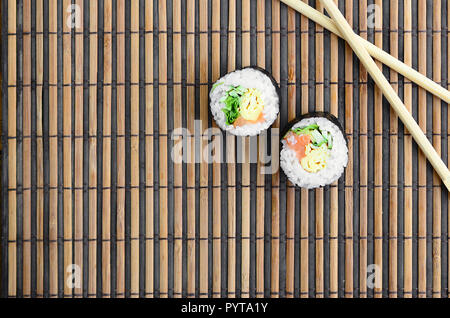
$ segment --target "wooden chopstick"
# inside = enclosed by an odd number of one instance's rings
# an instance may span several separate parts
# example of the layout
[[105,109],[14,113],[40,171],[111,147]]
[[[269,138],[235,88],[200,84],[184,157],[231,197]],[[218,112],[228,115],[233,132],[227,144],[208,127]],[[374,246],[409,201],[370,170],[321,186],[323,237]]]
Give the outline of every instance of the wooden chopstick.
[[[368,41],[355,34],[361,44],[368,52],[372,56],[379,61],[388,66],[397,72],[441,99],[447,103],[450,103],[450,92],[440,85],[394,57]],[[281,1],[316,23],[320,24],[331,32],[342,38],[344,37],[339,27],[337,27],[334,21],[302,1],[296,0],[279,0]]]
[[414,119],[378,67],[364,46],[360,37],[355,34],[345,18],[332,0],[321,0],[328,12],[335,22],[345,40],[346,40],[372,77],[375,82],[380,88],[387,99],[415,140],[434,168],[441,178],[448,190],[450,190],[450,172]]

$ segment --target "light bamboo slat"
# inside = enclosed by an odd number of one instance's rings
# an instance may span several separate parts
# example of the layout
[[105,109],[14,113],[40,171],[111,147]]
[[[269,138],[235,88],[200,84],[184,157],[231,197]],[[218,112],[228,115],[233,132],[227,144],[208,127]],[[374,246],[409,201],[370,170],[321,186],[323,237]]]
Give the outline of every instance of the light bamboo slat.
[[[404,156],[405,160],[404,181],[405,185],[404,190],[404,267],[403,271],[404,277],[404,298],[411,298],[413,285],[412,279],[413,275],[412,262],[413,262],[412,258],[413,210],[412,171],[412,137],[405,128],[404,147]],[[411,0],[404,0],[404,63],[410,66],[412,65],[412,35],[410,31],[412,30],[412,11]],[[412,84],[405,81],[404,86],[404,103],[409,112],[412,113]]]
[[[368,189],[367,190],[368,182],[368,123],[369,118],[368,115],[368,76],[367,72],[361,63],[358,71],[360,71],[359,80],[359,108],[360,112],[359,121],[359,129],[360,133],[359,150],[360,180],[359,198],[360,202],[359,209],[359,233],[360,237],[359,242],[359,269],[359,280],[360,292],[359,297],[366,298],[368,290],[367,285],[368,248]],[[360,1],[359,16],[360,35],[367,40],[367,0]]]
[[[182,218],[183,191],[182,187],[183,183],[182,172],[182,163],[174,163],[174,202],[174,274],[174,297],[178,298],[182,296],[182,246],[183,222]],[[182,68],[181,45],[181,0],[175,0],[173,3],[173,54],[174,86],[173,90],[174,98],[174,129],[182,128],[182,97],[181,76]]]
[[[84,141],[83,136],[83,114],[84,110],[83,89],[84,76],[83,72],[84,58],[83,37],[84,26],[83,17],[84,13],[83,0],[77,0],[75,4],[79,7],[80,20],[74,29],[75,33],[75,101],[74,114],[75,122],[74,174],[74,183],[75,187],[74,194],[74,243],[74,261],[80,274],[83,272],[83,191],[83,153],[84,149],[83,145]],[[79,280],[75,285],[74,292],[74,296],[79,298],[83,296],[83,284],[82,275],[80,275]]]
[[[397,249],[398,241],[398,228],[398,169],[398,117],[394,110],[391,107],[390,114],[390,135],[389,139],[390,143],[389,156],[390,160],[389,164],[390,170],[389,182],[391,186],[389,190],[389,273],[389,296],[392,298],[396,298],[398,293],[397,288],[398,277],[397,276],[398,266],[397,262],[398,248]],[[399,6],[398,1],[390,1],[390,30],[398,30],[399,24],[398,19],[399,11]],[[398,58],[398,50],[399,36],[398,32],[390,32],[390,54],[396,58]],[[390,73],[390,81],[392,86],[398,95],[398,74],[392,70]]]
[[8,36],[8,93],[8,120],[7,118],[8,135],[8,221],[8,297],[15,297],[17,294],[17,188],[17,181],[16,176],[17,169],[16,165],[17,145],[17,125],[16,121],[17,107],[17,70],[18,64],[16,51],[17,47],[17,5],[16,1],[9,0],[8,3],[8,20],[7,24]]
[[195,177],[195,142],[193,134],[194,133],[195,107],[195,37],[194,33],[195,29],[195,0],[188,0],[186,6],[187,10],[186,25],[186,30],[188,33],[186,36],[187,72],[187,76],[186,81],[189,86],[187,88],[187,127],[190,134],[188,138],[188,148],[190,151],[189,162],[187,166],[187,184],[188,188],[187,193],[187,236],[188,240],[187,245],[187,297],[195,297],[196,282],[195,277],[196,261],[195,234],[196,214]]
[[[202,157],[200,168],[200,200],[201,204],[200,211],[200,246],[200,268],[199,277],[200,275],[199,289],[200,297],[205,299],[208,295],[209,280],[208,269],[208,252],[209,242],[208,238],[209,234],[209,220],[208,185],[209,181],[208,174],[208,165]],[[208,97],[208,60],[209,56],[208,45],[208,0],[200,0],[199,5],[200,57],[200,63],[199,67],[200,73],[199,79],[200,81],[200,116],[201,126],[200,133],[203,134],[208,127],[208,114],[209,110]],[[208,147],[208,140],[203,137],[200,144],[202,150]]]
[[103,178],[102,183],[103,187],[102,200],[102,296],[107,298],[111,296],[111,255],[110,251],[111,245],[110,238],[111,240],[111,204],[111,169],[110,165],[111,159],[111,102],[112,94],[111,90],[112,78],[112,0],[104,0],[103,41],[103,105],[103,159],[102,163],[103,167]]
[[130,183],[131,187],[131,225],[131,231],[130,235],[131,243],[131,259],[130,270],[131,274],[130,291],[130,295],[133,299],[139,297],[139,269],[140,255],[139,251],[140,241],[139,219],[140,213],[140,204],[139,200],[140,182],[139,172],[140,168],[139,155],[139,141],[140,127],[139,123],[140,111],[140,103],[139,94],[140,90],[139,81],[140,66],[139,31],[139,0],[133,0],[131,3],[131,54],[130,58],[131,66],[131,72],[130,76],[131,82],[131,88],[130,109],[131,129],[130,133],[131,169]]
[[[97,293],[97,216],[97,153],[97,87],[93,85],[89,87],[89,219],[88,236],[89,240],[88,255],[89,262],[88,283],[88,297],[96,297]],[[89,60],[90,66],[89,83],[96,83],[98,78],[97,74],[98,68],[98,5],[97,1],[90,1],[89,11],[90,19],[89,29],[91,34],[89,38]]]
[[125,84],[126,80],[125,65],[126,60],[125,55],[125,23],[126,19],[125,14],[125,0],[118,0],[116,4],[116,12],[117,30],[116,39],[117,47],[116,51],[117,61],[116,65],[117,69],[116,78],[117,82],[116,87],[116,100],[117,128],[116,145],[117,153],[116,157],[117,161],[117,168],[116,181],[117,185],[116,192],[116,247],[116,296],[120,298],[125,297],[125,260],[126,256],[125,251],[125,219],[126,191],[125,187],[126,183],[125,169],[126,165],[126,137],[125,139],[126,129],[125,117],[126,109]]
[[[212,215],[213,221],[213,254],[212,252],[213,264],[212,295],[215,299],[221,297],[221,273],[222,269],[221,262],[221,245],[222,241],[221,238],[222,234],[221,217],[221,162],[213,161],[213,211]],[[211,35],[212,39],[212,52],[220,52],[221,47],[220,40],[220,0],[213,0],[212,5],[212,31],[215,32]],[[215,122],[213,122],[214,135],[213,140],[214,144],[219,141],[221,142],[220,146],[215,148],[215,155],[223,160],[222,141],[223,143],[222,133]],[[218,80],[220,76],[220,64],[221,62],[219,54],[212,54],[212,83]]]
[[146,240],[145,245],[145,296],[150,298],[154,296],[154,204],[154,164],[153,160],[154,144],[154,139],[153,135],[154,131],[153,116],[154,111],[153,96],[153,81],[154,77],[153,62],[153,21],[154,9],[152,0],[146,0],[145,3],[145,68],[145,80],[146,84],[145,93],[145,101],[146,105],[145,114],[145,151],[146,167],[145,174],[146,178],[145,183],[146,187],[145,194],[146,201],[145,212],[146,223],[145,228],[145,236]]
[[57,14],[58,2],[55,0],[49,0],[48,6],[49,14],[49,53],[48,57],[49,73],[49,102],[48,107],[49,133],[49,155],[48,153],[49,162],[49,229],[49,297],[58,297],[58,214],[58,136],[58,109],[57,86],[58,81],[57,66],[57,58],[58,54],[57,43]]
[[[64,23],[63,26],[63,67],[64,71],[63,76],[63,134],[68,137],[63,139],[63,183],[64,187],[63,196],[64,234],[64,280],[67,281],[72,273],[72,270],[66,271],[74,263],[72,258],[73,252],[72,209],[72,144],[73,140],[71,136],[72,134],[72,88],[71,84],[72,78],[72,68],[70,67],[72,63],[72,37],[70,24]],[[64,22],[71,18],[72,10],[70,10],[71,2],[70,0],[63,1],[64,13]],[[65,297],[72,297],[73,291],[69,284],[64,284],[64,293]]]

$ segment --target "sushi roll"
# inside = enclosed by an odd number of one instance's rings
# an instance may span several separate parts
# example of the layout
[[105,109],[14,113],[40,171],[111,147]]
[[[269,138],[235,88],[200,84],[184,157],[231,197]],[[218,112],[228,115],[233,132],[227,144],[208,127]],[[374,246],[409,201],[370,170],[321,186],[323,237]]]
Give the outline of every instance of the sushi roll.
[[299,187],[311,189],[325,186],[334,182],[339,179],[348,163],[348,149],[343,129],[336,117],[328,113],[318,112],[314,112],[303,116],[290,126],[281,139],[282,149],[280,155],[280,164],[282,169],[290,181]]
[[250,67],[232,72],[219,79],[213,86],[210,92],[210,109],[215,121],[221,129],[237,136],[254,136],[269,128],[276,119],[279,111],[279,89],[275,81],[271,75],[263,69],[255,67]]

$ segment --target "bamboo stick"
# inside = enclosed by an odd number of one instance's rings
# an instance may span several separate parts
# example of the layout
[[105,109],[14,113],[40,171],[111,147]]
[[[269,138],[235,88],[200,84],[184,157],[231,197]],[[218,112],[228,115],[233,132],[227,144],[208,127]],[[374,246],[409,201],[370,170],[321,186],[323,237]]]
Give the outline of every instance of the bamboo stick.
[[[389,154],[390,160],[390,173],[389,182],[390,186],[389,193],[389,297],[393,298],[397,298],[397,272],[398,270],[397,259],[398,229],[397,231],[398,221],[398,213],[397,209],[398,205],[398,123],[398,117],[393,109],[391,107],[390,114],[390,150]],[[393,31],[398,29],[398,1],[390,1],[390,29]],[[393,57],[398,58],[398,32],[390,32],[390,52]],[[398,73],[391,71],[390,74],[390,80],[395,91],[398,95]]]
[[[433,177],[433,242],[432,246],[433,272],[432,294],[433,298],[441,298],[441,207],[441,192],[439,176],[435,171]],[[440,84],[441,81],[441,32],[441,1],[435,0],[433,2],[433,80]],[[439,98],[433,97],[433,124],[432,128],[433,132],[433,145],[439,155],[441,155],[441,101]]]
[[[242,259],[241,264],[241,298],[248,298],[250,295],[250,137],[241,137],[243,157],[242,170],[242,211],[241,246]],[[242,0],[242,67],[250,66],[250,54],[251,50],[250,43],[250,0]]]
[[[418,192],[418,273],[418,296],[422,298],[426,298],[427,277],[426,260],[427,256],[426,251],[427,239],[426,241],[427,229],[427,216],[427,195],[426,191],[427,175],[426,171],[427,167],[426,159],[424,153],[419,152],[418,157],[419,166],[418,167],[418,183],[419,187]],[[427,57],[427,40],[425,32],[418,32],[418,65],[419,71],[423,74],[427,74],[427,65],[426,61]],[[427,125],[426,121],[427,115],[427,95],[425,90],[419,88],[418,97],[418,104],[423,106],[418,109],[418,117],[419,125],[423,132],[427,132]],[[423,0],[418,0],[418,30],[426,30],[427,1]]]
[[37,175],[37,196],[36,203],[37,209],[36,213],[37,233],[36,280],[36,293],[38,297],[44,297],[44,246],[43,242],[44,236],[43,230],[44,198],[43,184],[44,186],[43,167],[43,128],[42,124],[43,114],[42,115],[43,107],[42,99],[43,93],[43,15],[43,0],[36,0],[36,132],[37,136],[36,141],[36,149],[37,153],[36,157]]
[[[324,234],[324,222],[323,218],[324,210],[324,192],[323,188],[315,189],[315,240],[315,256],[316,262],[315,267],[316,281],[315,279],[316,298],[324,298],[324,246],[323,242]],[[316,80],[316,84],[315,88],[316,94],[315,99],[316,103],[315,107],[316,111],[324,111],[324,40],[323,29],[320,25],[316,25],[315,58],[316,70],[315,74]],[[317,2],[317,8],[319,12],[323,12],[323,7],[320,2]]]
[[17,138],[16,140],[17,132],[16,116],[17,102],[17,59],[16,44],[17,38],[16,34],[17,28],[17,6],[16,1],[9,0],[8,5],[8,22],[7,22],[8,36],[8,103],[8,157],[8,234],[8,297],[15,297],[17,294],[17,188],[16,170]]
[[[383,274],[383,260],[382,262],[383,254],[383,200],[382,193],[383,177],[382,173],[383,163],[383,116],[384,114],[382,100],[382,93],[379,87],[375,86],[374,91],[374,108],[373,110],[374,116],[374,189],[374,264],[380,269],[379,273]],[[374,44],[378,47],[382,48],[383,45],[382,20],[376,22],[374,30]],[[375,286],[374,291],[374,298],[382,298],[382,286]],[[378,0],[375,4],[380,12],[378,13],[381,17],[383,16],[382,7],[382,1]],[[378,62],[377,65],[381,70],[382,64]]]
[[[450,157],[450,127],[448,124],[447,129],[447,153],[449,159]],[[448,2],[447,13],[447,26],[449,25],[450,21],[450,2]],[[447,193],[447,202],[448,214],[446,215],[450,215],[450,197]],[[447,225],[447,232],[449,232],[450,230],[450,218],[448,218]],[[450,64],[447,64],[448,69],[447,70],[447,79],[449,75],[450,77]],[[447,41],[447,52],[450,52],[450,41]],[[447,122],[450,122],[450,112],[448,112],[447,115]],[[449,264],[450,260],[450,253],[448,253],[447,261]],[[450,248],[450,241],[448,241],[447,246],[447,250],[449,250]],[[449,275],[450,273],[450,266],[448,266],[447,275]],[[450,298],[450,293],[448,290],[447,293],[447,297]],[[450,88],[450,80],[447,85],[447,88]],[[448,164],[449,160],[447,160]]]
[[[183,224],[182,215],[183,191],[182,187],[183,183],[182,172],[182,163],[174,163],[174,195],[175,199],[174,206],[174,288],[174,297],[178,298],[182,296],[182,246]],[[181,0],[175,0],[173,3],[173,28],[174,32],[173,37],[173,53],[174,87],[173,91],[174,97],[174,129],[182,128],[182,97],[181,76],[182,72],[181,37]]]
[[[159,140],[159,146],[160,150],[159,157],[159,179],[161,188],[159,189],[160,195],[160,294],[162,298],[168,297],[168,223],[168,208],[166,203],[168,200],[168,181],[167,174],[168,170],[167,161],[168,161],[167,150],[167,86],[159,84],[159,129],[160,133]],[[159,34],[159,79],[160,83],[167,83],[167,10],[165,1],[160,1],[159,4]]]
[[[212,289],[213,297],[217,298],[221,297],[221,234],[222,236],[221,222],[221,162],[214,161],[213,164],[213,244],[213,266],[212,270],[213,272]],[[213,0],[212,5],[212,53],[212,80],[213,82],[218,80],[220,76],[220,54],[216,54],[221,50],[220,41],[220,0]],[[220,141],[220,146],[215,148],[215,155],[222,159],[223,158],[222,147],[222,134],[217,125],[213,120],[214,136],[214,142]]]
[[111,208],[110,204],[111,198],[111,171],[110,167],[111,157],[111,95],[112,73],[112,0],[104,0],[104,38],[103,42],[104,48],[103,83],[104,81],[103,94],[103,173],[102,216],[102,296],[109,298],[111,295],[111,283],[110,279],[111,269],[110,249],[111,245],[110,241],[111,237],[110,231],[111,221]]
[[126,102],[125,81],[126,83],[125,65],[126,61],[125,54],[125,0],[118,0],[116,4],[117,20],[117,32],[116,36],[117,46],[117,83],[116,88],[117,100],[116,104],[117,120],[117,135],[116,140],[117,158],[117,175],[116,180],[117,184],[116,195],[116,204],[117,208],[116,215],[117,220],[116,231],[116,284],[115,289],[116,293],[116,297],[120,298],[125,297],[126,290],[125,283],[126,278],[125,267],[125,260],[126,256],[125,251],[125,217],[126,179],[125,172],[126,140],[125,136],[126,132],[125,123]]
[[[200,166],[200,201],[202,205],[200,212],[200,276],[200,297],[205,299],[208,295],[208,279],[209,275],[208,270],[208,247],[209,243],[208,236],[209,232],[208,227],[209,221],[208,186],[208,165],[202,158]],[[207,0],[202,0],[199,2],[200,16],[199,26],[200,34],[200,108],[201,134],[208,126],[208,83],[208,33],[208,4]],[[201,149],[207,148],[207,139],[202,136]]]
[[133,0],[131,3],[131,89],[131,135],[130,139],[131,147],[131,174],[130,178],[131,190],[131,264],[131,287],[130,294],[133,299],[139,297],[139,267],[140,257],[139,250],[140,242],[139,217],[140,213],[139,194],[140,190],[139,165],[139,135],[140,131],[139,118],[140,113],[139,86],[139,80],[140,64],[139,55],[140,51],[139,46],[139,0]]
[[[349,160],[345,172],[345,288],[345,298],[353,297],[353,83],[353,52],[350,46],[346,43],[345,50],[345,131],[347,136],[348,156]],[[351,28],[353,25],[353,1],[349,0],[345,0],[345,18],[349,21]]]
[[[404,147],[405,168],[404,175],[404,251],[404,268],[403,272],[404,276],[404,298],[412,298],[412,213],[413,215],[412,206],[413,195],[412,188],[412,137],[405,128]],[[404,63],[410,66],[412,65],[412,37],[411,33],[412,27],[412,19],[411,15],[412,11],[411,4],[411,0],[404,0],[404,10],[405,14],[404,19]],[[412,83],[404,81],[404,103],[410,113],[412,112]]]
[[[49,86],[49,168],[49,234],[49,291],[50,297],[58,297],[58,248],[57,244],[58,234],[58,222],[57,218],[58,204],[58,136],[58,123],[57,106],[58,102],[57,93],[57,57],[58,53],[57,46],[57,1],[51,0],[49,2]],[[15,158],[14,154],[11,158]],[[14,116],[9,118],[16,118]]]
[[145,265],[145,297],[154,297],[154,208],[154,193],[153,184],[154,186],[153,157],[154,150],[153,146],[154,142],[153,135],[154,131],[153,120],[153,81],[154,77],[153,62],[153,17],[154,13],[152,0],[146,0],[145,5],[145,68],[145,80],[146,84],[145,89],[146,106],[145,117],[145,131],[146,135],[145,139],[146,175],[146,216],[145,235],[146,239],[145,246],[146,254]]
[[[257,239],[256,244],[256,297],[260,298],[264,298],[264,247],[265,237],[264,228],[265,204],[264,200],[265,194],[265,176],[263,172],[264,168],[264,164],[261,160],[266,150],[266,139],[263,137],[258,139],[258,147],[257,180],[256,232]],[[266,52],[265,37],[264,31],[265,31],[265,1],[257,1],[257,65],[260,67],[265,68],[265,56]]]
[[[362,41],[362,43],[369,53],[371,55],[379,61],[383,63],[427,90],[431,93],[437,96],[449,104],[450,101],[450,92],[446,89],[426,77],[425,75],[421,74],[410,67],[394,58],[380,48],[367,41]],[[302,14],[340,37],[342,37],[341,33],[333,21],[312,8],[302,1],[290,0],[280,0]]]
[[[89,88],[89,230],[88,257],[89,263],[88,278],[88,297],[96,297],[97,291],[97,188],[97,109],[97,87],[92,84]],[[89,56],[90,70],[89,79],[90,83],[97,83],[98,61],[98,3],[95,1],[90,1],[90,26],[89,24],[90,31]]]
[[[229,134],[226,141],[227,160],[228,202],[228,230],[227,234],[228,238],[228,282],[227,289],[229,298],[233,298],[236,297],[235,281],[236,279],[236,227],[236,191],[235,150],[236,136]],[[228,72],[235,71],[236,47],[236,37],[235,33],[236,29],[236,4],[235,0],[229,0],[228,43]]]
[[23,270],[23,297],[27,298],[31,296],[31,207],[31,120],[31,0],[24,0],[23,3],[23,112],[23,156],[23,219]]
[[[295,186],[288,180],[286,187],[287,187],[286,232],[286,297],[290,298],[294,298],[294,279],[295,275],[294,270],[294,256],[295,216]],[[296,118],[296,86],[294,85],[296,81],[296,56],[295,11],[288,7],[288,88],[288,123]]]
[[[187,216],[187,236],[188,240],[187,245],[187,291],[188,297],[194,297],[196,285],[195,276],[196,262],[195,255],[196,251],[195,246],[195,208],[196,204],[195,191],[195,143],[194,136],[190,135],[188,141],[188,146],[190,150],[190,160],[187,169],[187,183],[188,187],[187,200],[188,207]],[[191,134],[195,131],[194,127],[195,111],[195,38],[194,34],[195,28],[195,0],[189,0],[187,3],[187,14],[186,31],[189,33],[186,35],[187,53],[187,84],[190,84],[187,88],[187,122],[188,130]]]
[[[305,298],[309,297],[309,268],[308,264],[309,246],[308,214],[309,201],[308,196],[308,189],[301,189],[300,234],[300,297]],[[308,35],[309,27],[308,25],[309,21],[305,16],[301,16],[301,60],[301,110],[302,114],[308,113],[308,106],[309,100],[308,91],[309,71],[308,66],[309,61],[308,47],[309,43]]]
[[[74,220],[75,224],[74,243],[74,259],[75,263],[79,268],[81,273],[83,273],[83,186],[83,110],[83,66],[84,62],[83,57],[83,40],[84,38],[83,33],[84,27],[83,18],[83,11],[84,9],[82,0],[77,0],[76,3],[80,9],[80,24],[76,26],[75,31],[75,104],[75,155],[74,159],[75,173],[75,178],[74,182],[75,186]],[[75,297],[83,297],[83,286],[82,275],[80,275],[80,283],[75,285],[74,293]]]
[[[367,270],[368,262],[367,258],[368,248],[367,246],[368,242],[367,238],[368,234],[368,217],[367,213],[368,203],[368,138],[368,85],[367,83],[368,79],[367,72],[361,63],[359,69],[360,74],[359,79],[359,108],[360,112],[359,121],[360,130],[359,145],[360,184],[359,195],[360,204],[359,221],[360,225],[359,232],[360,237],[359,241],[360,246],[359,250],[360,266],[359,276],[360,274],[359,285],[360,292],[359,297],[367,298]],[[367,0],[364,0],[360,2],[359,20],[361,36],[365,39],[367,39]]]
[[[72,258],[73,252],[72,209],[72,137],[72,87],[71,83],[72,77],[72,40],[71,27],[67,23],[63,23],[63,70],[64,68],[63,79],[63,134],[68,137],[63,139],[63,183],[64,187],[63,196],[64,234],[64,281],[67,281],[72,272],[67,270],[74,262]],[[72,10],[70,10],[71,0],[64,0],[63,4],[64,10],[64,22],[71,18]],[[69,284],[64,284],[64,297],[73,297],[73,290]]]
[[[280,208],[279,189],[280,182],[279,177],[279,170],[272,175],[272,224],[271,255],[271,297],[275,298],[279,298],[279,272],[280,266],[279,261],[280,257],[279,253],[280,217],[279,206]],[[272,74],[276,81],[280,84],[280,2],[277,0],[272,0],[272,29],[274,33],[272,35]],[[280,128],[280,117],[279,114],[272,127],[276,128]]]
[[[337,189],[338,183],[337,181],[330,186],[330,231],[329,233],[330,241],[330,298],[338,298],[338,187]],[[338,63],[330,63],[330,113],[338,117]],[[338,39],[336,35],[331,34],[330,43],[330,49],[331,61],[339,61],[338,52]],[[334,1],[338,4],[338,0]]]

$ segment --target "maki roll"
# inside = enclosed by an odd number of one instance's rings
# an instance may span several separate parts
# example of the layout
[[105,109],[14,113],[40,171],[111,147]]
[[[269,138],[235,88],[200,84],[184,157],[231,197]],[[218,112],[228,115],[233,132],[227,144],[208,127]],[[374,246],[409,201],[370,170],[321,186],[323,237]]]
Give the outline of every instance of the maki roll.
[[342,127],[336,118],[329,113],[317,112],[305,115],[295,122],[287,132],[283,136],[282,141],[282,149],[280,155],[280,165],[289,180],[296,185],[303,188],[316,188],[328,185],[339,179],[348,163],[348,150],[346,141]]
[[216,122],[220,128],[235,135],[242,136],[254,136],[269,128],[276,119],[279,111],[279,89],[275,81],[270,74],[261,68],[253,67],[250,67],[232,72],[219,79],[213,86],[210,92],[210,106],[211,112]]

